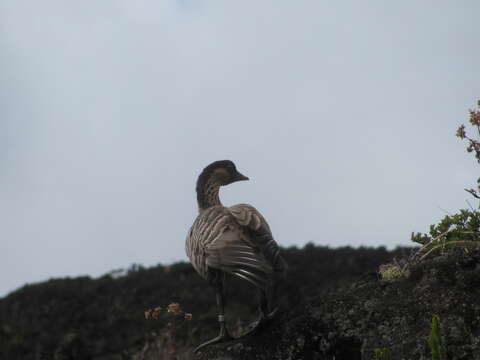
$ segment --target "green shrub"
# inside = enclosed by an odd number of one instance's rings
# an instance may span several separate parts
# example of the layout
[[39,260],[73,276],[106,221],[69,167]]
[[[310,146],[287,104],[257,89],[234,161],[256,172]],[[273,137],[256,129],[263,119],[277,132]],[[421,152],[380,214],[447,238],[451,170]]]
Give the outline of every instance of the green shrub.
[[445,344],[440,332],[440,320],[438,315],[433,315],[432,320],[431,326],[431,330],[430,334],[428,338],[428,342],[431,352],[432,360],[447,360]]
[[374,351],[373,360],[391,360],[391,354],[389,349],[387,348],[375,348]]
[[[416,259],[420,260],[432,253],[444,250],[452,246],[461,245],[466,248],[473,246],[480,246],[480,203],[476,210],[470,204],[470,209],[460,210],[457,214],[445,216],[438,224],[430,226],[429,234],[412,233],[411,238],[412,241],[422,245],[421,249],[415,255]],[[463,124],[457,129],[456,136],[463,140],[467,140],[467,152],[474,154],[476,160],[480,165],[480,138],[476,138],[467,134],[465,127]],[[474,129],[474,133],[480,134],[480,100],[477,109],[469,111],[470,115],[469,122]],[[477,181],[477,189],[464,189],[473,196],[476,200],[480,200],[480,177]]]
[[417,233],[418,234],[412,234],[412,241],[416,242],[423,245],[433,242],[445,242],[459,240],[479,241],[480,211],[474,210],[468,210],[464,209],[459,211],[456,215],[446,215],[438,224],[430,226],[429,235]]

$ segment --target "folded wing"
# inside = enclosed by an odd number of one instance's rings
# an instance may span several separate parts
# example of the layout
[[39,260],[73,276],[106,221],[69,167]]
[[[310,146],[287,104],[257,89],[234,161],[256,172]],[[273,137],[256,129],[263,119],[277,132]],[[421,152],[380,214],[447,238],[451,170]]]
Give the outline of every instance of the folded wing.
[[258,287],[264,289],[268,283],[270,275],[274,272],[285,270],[286,265],[279,253],[278,245],[273,239],[269,226],[263,217],[254,207],[245,204],[241,204],[226,208],[231,216],[231,220],[226,223],[221,234],[206,248],[206,262],[208,267],[216,268],[246,280]]

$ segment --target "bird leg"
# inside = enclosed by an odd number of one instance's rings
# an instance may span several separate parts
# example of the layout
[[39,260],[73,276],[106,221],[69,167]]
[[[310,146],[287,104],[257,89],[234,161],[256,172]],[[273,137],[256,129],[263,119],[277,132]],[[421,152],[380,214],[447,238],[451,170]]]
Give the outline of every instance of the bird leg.
[[269,309],[269,304],[267,295],[265,290],[261,289],[260,292],[260,301],[259,305],[260,315],[258,319],[254,322],[248,326],[252,328],[240,336],[243,337],[254,333],[261,329],[265,325],[269,323],[274,317],[278,310],[278,307],[271,311]]
[[272,319],[275,315],[278,310],[278,308],[276,308],[271,311],[269,310],[270,308],[268,298],[266,293],[265,290],[261,290],[260,306],[261,318],[261,319],[268,320]]
[[220,327],[219,335],[216,337],[198,346],[194,351],[195,353],[206,346],[217,343],[228,341],[233,339],[228,332],[226,325],[224,311],[224,305],[223,282],[223,277],[217,281],[216,286],[217,293],[216,294],[217,305],[219,312],[218,319]]

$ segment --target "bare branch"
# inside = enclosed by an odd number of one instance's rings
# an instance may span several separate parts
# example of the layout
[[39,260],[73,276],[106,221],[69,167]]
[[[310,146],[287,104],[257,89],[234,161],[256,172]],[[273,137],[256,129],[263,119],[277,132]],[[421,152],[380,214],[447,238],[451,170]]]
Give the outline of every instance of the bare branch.
[[474,189],[463,189],[466,191],[476,198],[479,199],[480,199],[480,197]]

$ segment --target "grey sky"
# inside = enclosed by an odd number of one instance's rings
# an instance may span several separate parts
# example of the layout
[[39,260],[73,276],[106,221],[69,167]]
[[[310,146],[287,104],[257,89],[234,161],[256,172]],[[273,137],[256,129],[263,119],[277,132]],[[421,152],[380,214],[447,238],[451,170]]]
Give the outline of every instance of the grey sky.
[[184,260],[184,237],[196,214],[194,184],[201,169],[213,160],[230,159],[252,180],[222,189],[223,204],[246,202],[255,205],[267,218],[279,243],[285,246],[310,242],[327,245],[409,245],[410,231],[424,231],[447,212],[466,207],[464,187],[473,185],[479,169],[453,134],[480,96],[478,29],[479,1],[235,1],[112,1],[40,1],[0,0],[0,297],[23,284],[60,276],[97,275],[135,263],[147,265]]

